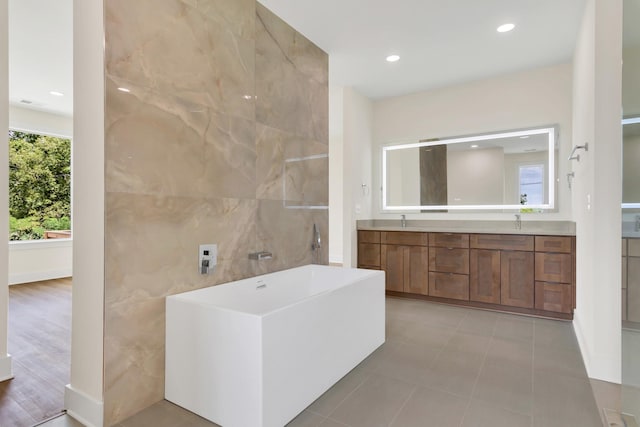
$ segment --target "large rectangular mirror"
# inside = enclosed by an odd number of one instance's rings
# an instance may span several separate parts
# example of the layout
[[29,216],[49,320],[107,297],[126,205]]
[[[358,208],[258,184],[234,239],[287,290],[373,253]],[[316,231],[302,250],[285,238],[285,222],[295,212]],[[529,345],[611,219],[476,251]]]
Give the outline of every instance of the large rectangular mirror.
[[413,143],[387,145],[382,147],[382,212],[412,211],[479,210],[513,209],[535,211],[553,209],[555,197],[555,168],[557,127],[552,126],[541,128],[498,132],[487,134],[431,140],[423,140]]
[[622,120],[623,130],[623,188],[622,209],[636,209],[640,208],[640,175],[640,170],[637,166],[640,158],[640,117],[629,117]]

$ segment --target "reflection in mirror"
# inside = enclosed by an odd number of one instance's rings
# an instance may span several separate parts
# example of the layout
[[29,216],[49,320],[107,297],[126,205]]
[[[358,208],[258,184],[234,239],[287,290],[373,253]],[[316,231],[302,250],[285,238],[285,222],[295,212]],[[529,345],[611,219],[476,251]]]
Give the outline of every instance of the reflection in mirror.
[[534,211],[554,208],[556,127],[540,128],[434,140],[422,140],[415,143],[382,146],[382,211],[439,211],[473,209],[518,209],[526,211]]
[[629,117],[622,120],[623,130],[623,188],[622,209],[636,208],[640,208],[640,178],[640,170],[637,166],[640,159],[640,117]]

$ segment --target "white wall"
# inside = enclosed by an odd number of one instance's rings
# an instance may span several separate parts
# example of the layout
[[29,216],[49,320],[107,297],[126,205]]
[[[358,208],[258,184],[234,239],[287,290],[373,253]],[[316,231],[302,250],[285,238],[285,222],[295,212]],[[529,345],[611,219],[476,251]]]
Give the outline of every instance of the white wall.
[[[371,205],[372,194],[378,193],[373,189],[381,187],[372,187],[371,171],[372,159],[371,147],[372,143],[372,102],[352,88],[343,88],[343,140],[344,144],[343,161],[344,196],[343,211],[343,262],[345,266],[357,266],[357,247],[356,220],[372,218]],[[363,190],[362,184],[366,184],[366,190]]]
[[72,276],[72,239],[49,239],[47,240],[25,241],[15,241],[9,243],[9,263],[8,268],[10,285],[67,277]]
[[74,266],[72,320],[71,381],[65,392],[65,406],[70,415],[87,425],[99,427],[103,424],[103,329],[104,307],[104,136],[104,49],[103,1],[74,0],[74,120],[72,160],[73,180],[72,186],[73,208],[72,216],[74,235],[73,262]]
[[[12,377],[11,359],[8,354],[8,279],[8,245],[4,244],[0,246],[0,381],[7,379]],[[0,0],[0,135],[8,136],[8,101],[9,97],[8,90],[8,0]],[[8,139],[4,139],[5,143],[0,152],[0,173],[2,185],[0,185],[0,224],[6,224],[0,233],[0,238],[7,242],[8,236]]]
[[[565,178],[570,166],[564,159],[568,156],[572,143],[572,68],[571,64],[561,64],[430,91],[376,101],[373,105],[373,130],[374,188],[380,188],[380,145],[392,142],[411,141],[427,138],[438,138],[554,124],[559,124],[559,174],[560,182],[557,207],[559,211],[535,216],[536,220],[571,220],[571,196]],[[430,213],[410,214],[407,218],[456,219],[512,219],[512,214],[457,213]],[[389,214],[381,214],[379,192],[373,192],[373,218],[389,218]]]
[[344,200],[343,175],[343,156],[344,152],[343,137],[343,88],[339,86],[330,86],[329,91],[329,262],[341,264],[343,261],[343,206]]
[[61,137],[71,138],[73,134],[73,121],[72,117],[60,115],[23,108],[15,105],[9,105],[9,125],[10,129]]
[[577,307],[575,313],[574,326],[588,374],[592,378],[619,383],[621,378],[621,290],[620,249],[621,229],[621,133],[620,118],[621,114],[622,0],[588,0],[574,56],[574,89],[573,144],[580,145],[589,142],[589,151],[581,153],[581,161],[571,163],[575,172],[573,199],[574,216],[576,223],[577,255]]

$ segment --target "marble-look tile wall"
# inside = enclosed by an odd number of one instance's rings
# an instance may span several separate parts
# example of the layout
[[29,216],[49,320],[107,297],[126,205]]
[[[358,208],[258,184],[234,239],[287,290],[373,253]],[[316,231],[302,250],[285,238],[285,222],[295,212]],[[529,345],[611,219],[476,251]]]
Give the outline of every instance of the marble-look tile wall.
[[[313,262],[311,247],[313,223],[319,224],[324,243],[319,262],[327,263],[328,210],[316,208],[328,204],[328,59],[326,54],[254,0],[105,0],[106,80],[106,164],[105,405],[105,425],[112,425],[164,397],[164,303],[168,295]],[[197,266],[198,244],[218,243],[218,267],[212,275],[200,276]],[[260,262],[248,260],[249,252],[271,250],[274,259]]]

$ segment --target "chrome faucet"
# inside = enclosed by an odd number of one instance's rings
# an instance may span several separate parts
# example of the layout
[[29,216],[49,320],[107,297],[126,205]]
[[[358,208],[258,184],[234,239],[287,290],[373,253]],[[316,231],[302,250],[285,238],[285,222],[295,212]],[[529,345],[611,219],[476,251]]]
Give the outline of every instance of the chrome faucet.
[[313,241],[311,246],[312,250],[320,249],[321,247],[321,240],[319,227],[314,223],[313,231],[314,235]]
[[406,228],[407,223],[406,222],[406,216],[407,215],[403,214],[401,216],[401,226],[402,228]]
[[515,228],[519,230],[522,228],[521,217],[521,215],[519,214],[515,214],[516,219],[515,220]]
[[267,251],[262,251],[258,252],[250,253],[248,257],[252,260],[263,260],[272,259],[272,253]]

